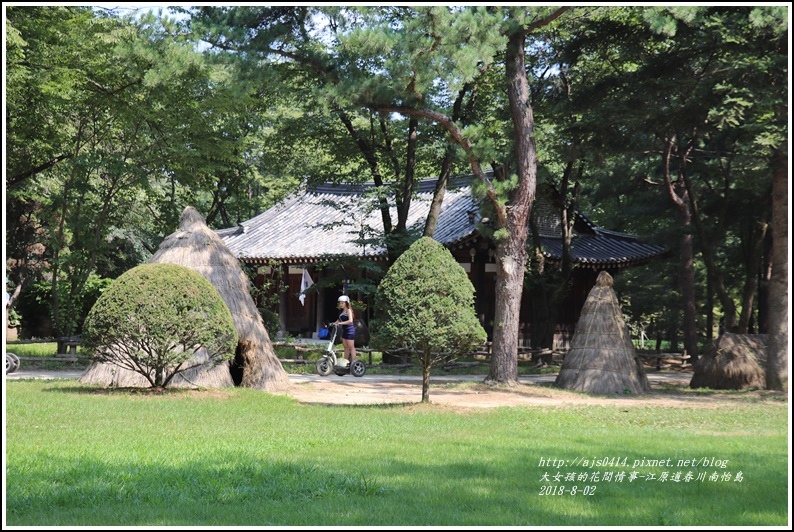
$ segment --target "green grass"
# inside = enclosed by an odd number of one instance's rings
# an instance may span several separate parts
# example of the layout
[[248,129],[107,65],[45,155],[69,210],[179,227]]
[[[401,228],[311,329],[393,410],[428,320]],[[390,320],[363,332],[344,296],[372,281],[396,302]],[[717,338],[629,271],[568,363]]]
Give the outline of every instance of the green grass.
[[[5,350],[13,353],[20,357],[26,357],[26,359],[21,360],[20,369],[25,370],[53,370],[76,369],[87,368],[90,363],[88,359],[88,353],[79,345],[77,349],[77,353],[78,357],[85,357],[75,361],[67,360],[53,360],[57,352],[57,342],[28,343],[12,341],[5,344]],[[36,358],[42,360],[30,360],[30,358]]]
[[[301,404],[286,396],[239,388],[219,391],[172,391],[160,394],[79,387],[75,381],[7,381],[6,386],[6,524],[12,526],[655,526],[785,526],[787,522],[788,403],[738,399],[733,408],[652,407],[534,407],[458,410],[435,405],[333,407]],[[641,478],[629,482],[631,470],[644,475],[680,472],[731,474],[731,480],[658,481]],[[607,457],[627,458],[627,466],[551,466],[541,461],[599,459]],[[584,475],[607,472],[627,474],[623,482],[595,480],[553,481],[554,473]],[[726,459],[726,467],[677,467],[677,460]],[[674,467],[635,465],[634,460],[670,458]],[[564,487],[565,495],[539,495],[545,486]],[[584,486],[594,486],[594,495],[583,495]]]
[[35,343],[20,343],[11,341],[13,342],[7,342],[5,346],[6,350],[12,352],[18,356],[23,357],[54,357],[57,353],[57,342]]

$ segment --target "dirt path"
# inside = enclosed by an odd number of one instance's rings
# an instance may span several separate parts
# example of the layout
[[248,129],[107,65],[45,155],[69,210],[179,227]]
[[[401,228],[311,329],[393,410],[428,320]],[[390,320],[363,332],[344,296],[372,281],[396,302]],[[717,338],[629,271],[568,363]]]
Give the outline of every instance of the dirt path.
[[[626,407],[645,407],[649,406],[668,407],[707,408],[725,407],[748,401],[763,401],[786,402],[787,394],[760,390],[740,392],[713,392],[701,393],[687,388],[692,375],[691,369],[647,373],[653,391],[641,396],[619,395],[601,396],[563,390],[553,386],[557,374],[520,376],[521,383],[513,387],[490,387],[482,384],[485,375],[447,375],[435,376],[431,378],[430,401],[435,405],[444,405],[451,408],[485,408],[505,406],[573,407],[589,405],[616,405]],[[362,378],[290,374],[290,388],[282,393],[293,397],[302,403],[333,405],[416,404],[421,403],[421,378],[417,376],[385,375],[366,375]],[[51,371],[22,370],[5,376],[7,380],[22,379],[78,379],[83,370]]]
[[[556,375],[545,375],[534,377],[522,377],[519,385],[512,387],[492,387],[482,384],[484,376],[451,377],[431,379],[430,401],[434,404],[465,408],[482,408],[506,406],[522,406],[573,407],[587,405],[647,406],[714,408],[745,401],[750,397],[754,400],[782,400],[787,396],[762,390],[745,392],[741,394],[726,392],[711,392],[707,395],[698,394],[688,389],[691,372],[649,375],[652,388],[651,393],[640,396],[623,395],[599,396],[559,389],[552,386]],[[379,376],[367,376],[363,378],[305,375],[291,375],[291,388],[285,393],[304,403],[334,405],[406,404],[421,403],[421,380],[417,377],[390,378]]]

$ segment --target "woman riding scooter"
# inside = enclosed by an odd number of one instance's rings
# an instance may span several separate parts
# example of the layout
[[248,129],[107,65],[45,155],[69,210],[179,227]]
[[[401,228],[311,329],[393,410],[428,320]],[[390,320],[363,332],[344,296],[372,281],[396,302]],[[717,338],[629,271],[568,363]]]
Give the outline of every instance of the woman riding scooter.
[[338,306],[341,312],[335,324],[340,328],[342,341],[344,348],[344,355],[351,364],[356,359],[355,340],[356,331],[354,321],[354,312],[351,306],[349,296],[343,295],[338,298]]
[[[341,312],[338,320],[333,323],[332,335],[326,350],[316,363],[316,372],[322,376],[329,376],[332,372],[342,377],[349,374],[355,377],[362,377],[366,372],[366,366],[362,360],[356,359],[354,314],[348,296],[339,296],[338,303]],[[338,334],[341,336],[344,347],[345,357],[348,361],[347,365],[341,365],[333,349],[334,342]]]

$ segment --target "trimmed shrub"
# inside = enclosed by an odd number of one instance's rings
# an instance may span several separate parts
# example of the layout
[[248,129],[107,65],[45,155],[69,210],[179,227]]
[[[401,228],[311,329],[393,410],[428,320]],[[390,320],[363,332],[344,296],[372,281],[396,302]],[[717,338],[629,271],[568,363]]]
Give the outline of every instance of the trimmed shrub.
[[486,341],[487,335],[477,319],[474,309],[474,289],[466,273],[444,246],[429,237],[422,237],[395,261],[380,284],[375,299],[375,318],[370,325],[373,346],[378,349],[408,349],[415,352],[423,369],[423,382],[422,401],[426,403],[429,399],[429,382],[430,368],[436,364],[471,352]]
[[[124,273],[102,294],[92,308],[84,324],[83,344],[93,353],[94,361],[112,364],[141,374],[155,387],[165,387],[175,375],[203,364],[215,365],[233,358],[238,339],[230,311],[213,285],[197,272],[184,266],[162,263],[140,265]],[[196,356],[203,347],[203,356]]]

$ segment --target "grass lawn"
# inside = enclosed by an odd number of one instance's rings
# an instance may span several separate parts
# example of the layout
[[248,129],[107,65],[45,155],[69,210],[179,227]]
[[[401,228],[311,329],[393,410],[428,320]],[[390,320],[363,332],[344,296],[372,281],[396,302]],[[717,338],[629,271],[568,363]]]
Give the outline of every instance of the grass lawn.
[[458,409],[435,405],[333,407],[301,404],[289,397],[248,389],[201,391],[174,390],[159,395],[79,386],[75,381],[6,381],[6,504],[5,525],[26,526],[667,526],[787,526],[788,515],[788,402],[739,398],[731,408],[577,406]]

